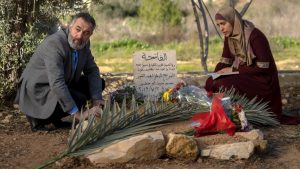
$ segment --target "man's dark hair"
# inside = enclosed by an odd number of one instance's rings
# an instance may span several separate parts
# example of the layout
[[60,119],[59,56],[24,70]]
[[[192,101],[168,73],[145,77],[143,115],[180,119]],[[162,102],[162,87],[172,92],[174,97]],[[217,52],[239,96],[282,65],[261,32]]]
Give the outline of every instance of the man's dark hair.
[[72,19],[71,24],[72,24],[79,18],[81,18],[88,22],[92,24],[93,29],[97,28],[96,27],[96,23],[95,20],[89,13],[85,12],[81,12],[79,13],[78,13],[72,17]]

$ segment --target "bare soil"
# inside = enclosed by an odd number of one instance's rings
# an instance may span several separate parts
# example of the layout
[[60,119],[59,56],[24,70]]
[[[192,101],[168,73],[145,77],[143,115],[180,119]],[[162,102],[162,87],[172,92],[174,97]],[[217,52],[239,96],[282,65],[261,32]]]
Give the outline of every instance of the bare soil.
[[[102,166],[93,166],[86,161],[78,158],[67,157],[51,165],[46,168],[74,168],[78,169],[105,168],[126,168],[130,169],[134,168],[151,169],[189,169],[208,168],[212,169],[227,168],[247,168],[251,169],[272,168],[283,168],[296,169],[300,168],[300,125],[286,126],[288,125],[281,125],[280,127],[274,128],[261,128],[265,136],[265,139],[268,140],[268,147],[266,152],[262,154],[256,153],[248,160],[234,160],[225,161],[205,158],[201,158],[194,162],[188,161],[180,161],[166,157],[157,160],[140,162],[135,162],[124,164],[113,164]],[[18,169],[19,168],[34,168],[38,165],[52,158],[57,155],[66,148],[69,131],[65,129],[61,129],[48,132],[31,132],[29,125],[24,115],[18,112],[17,110],[9,108],[1,108],[0,113],[0,168]],[[240,138],[223,135],[218,135],[214,136],[206,136],[207,144],[229,143],[234,139],[238,139]],[[186,125],[186,123],[179,123],[181,124],[171,125],[163,129],[164,133],[180,131],[181,125]]]

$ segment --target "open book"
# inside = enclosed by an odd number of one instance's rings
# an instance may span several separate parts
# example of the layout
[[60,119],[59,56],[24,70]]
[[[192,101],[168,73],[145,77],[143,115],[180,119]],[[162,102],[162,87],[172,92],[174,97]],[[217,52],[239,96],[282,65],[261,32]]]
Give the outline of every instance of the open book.
[[221,76],[230,75],[239,74],[239,72],[229,72],[225,73],[220,73],[222,74],[218,73],[208,73],[207,75],[212,77],[213,80]]

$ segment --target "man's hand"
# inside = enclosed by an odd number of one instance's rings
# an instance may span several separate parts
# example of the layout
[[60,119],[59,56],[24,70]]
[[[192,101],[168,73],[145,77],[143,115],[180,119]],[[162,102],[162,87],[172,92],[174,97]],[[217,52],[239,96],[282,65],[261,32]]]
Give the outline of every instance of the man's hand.
[[[85,120],[88,119],[89,114],[93,114],[97,117],[101,117],[103,113],[102,109],[98,106],[95,106],[90,109],[85,110],[82,114],[82,118]],[[80,112],[76,112],[78,113],[74,114],[75,118],[79,120],[80,120],[81,116],[80,118],[81,115]]]
[[89,112],[87,113],[90,114],[90,113],[95,115],[97,117],[101,117],[103,113],[102,108],[99,106],[95,106],[91,108],[92,109],[85,110]]
[[216,72],[217,73],[219,74],[232,72],[232,67],[227,67],[225,68],[224,68]]
[[[85,110],[82,114],[83,121],[84,119],[85,121],[88,117],[88,112],[86,111]],[[81,112],[78,112],[74,114],[75,118],[78,120],[82,119],[81,118]]]
[[104,104],[105,104],[104,101],[105,100],[93,100],[92,103],[93,107],[97,106],[103,108]]

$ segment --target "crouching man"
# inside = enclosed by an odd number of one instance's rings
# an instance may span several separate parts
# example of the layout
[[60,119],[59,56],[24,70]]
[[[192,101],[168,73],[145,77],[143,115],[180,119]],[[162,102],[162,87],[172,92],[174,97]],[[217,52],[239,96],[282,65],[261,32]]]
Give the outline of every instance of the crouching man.
[[[42,130],[48,130],[45,125],[52,123],[56,128],[71,127],[71,123],[60,120],[69,115],[74,115],[78,120],[80,117],[80,112],[82,107],[86,104],[87,100],[92,100],[93,112],[99,115],[101,106],[103,105],[102,94],[105,85],[104,81],[100,77],[100,73],[98,67],[95,62],[90,50],[90,38],[96,26],[94,18],[89,13],[78,13],[73,18],[71,22],[67,28],[60,30],[49,36],[40,44],[31,58],[20,78],[17,95],[15,101],[19,106],[20,110],[25,113],[33,131]],[[90,111],[83,111],[83,117],[87,118]]]

